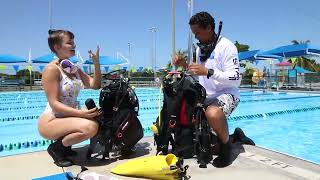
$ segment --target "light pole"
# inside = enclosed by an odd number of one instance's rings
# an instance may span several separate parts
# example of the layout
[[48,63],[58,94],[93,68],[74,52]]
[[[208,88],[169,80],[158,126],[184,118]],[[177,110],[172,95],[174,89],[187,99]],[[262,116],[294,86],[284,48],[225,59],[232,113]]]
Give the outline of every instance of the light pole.
[[[193,39],[192,32],[189,28],[188,39],[188,64],[192,62],[193,60]],[[193,14],[193,0],[188,0],[188,6],[189,18],[191,18]]]
[[[175,8],[174,4],[175,6],[175,2],[176,1],[172,0],[172,55],[174,58],[175,54]],[[171,62],[171,65],[173,65],[173,62]]]
[[154,74],[154,81],[156,77],[156,31],[157,31],[156,27],[152,27],[150,28],[149,29],[149,30],[152,34],[152,46],[151,53],[152,67]]
[[52,0],[49,0],[49,29],[52,29]]
[[129,59],[128,72],[128,77],[130,77],[131,65],[131,60],[132,62],[131,57],[131,44],[129,41],[128,45],[129,55]]

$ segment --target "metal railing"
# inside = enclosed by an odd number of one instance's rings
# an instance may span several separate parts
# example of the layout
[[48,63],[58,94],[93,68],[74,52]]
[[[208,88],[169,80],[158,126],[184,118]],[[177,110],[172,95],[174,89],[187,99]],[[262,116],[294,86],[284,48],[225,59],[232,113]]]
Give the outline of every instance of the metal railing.
[[[264,89],[274,89],[279,90],[283,89],[288,90],[297,90],[320,91],[320,73],[312,73],[314,74],[309,74],[299,75],[294,77],[282,76],[284,75],[279,76],[247,77],[242,77],[240,88]],[[10,91],[33,90],[37,90],[41,89],[41,83],[36,83],[37,81],[31,84],[19,83],[16,80],[14,84],[6,83],[0,83],[0,91]],[[162,82],[162,78],[160,77],[155,80],[154,77],[130,77],[130,84],[136,87],[160,87],[160,83]]]
[[242,78],[240,87],[244,88],[248,88],[257,89],[255,88],[264,89],[273,89],[280,90],[278,89],[293,90],[300,90],[319,91],[320,89],[320,74],[318,73],[313,73],[315,74],[310,74],[298,75],[294,77],[286,76],[288,75],[268,76],[254,76],[250,77]]

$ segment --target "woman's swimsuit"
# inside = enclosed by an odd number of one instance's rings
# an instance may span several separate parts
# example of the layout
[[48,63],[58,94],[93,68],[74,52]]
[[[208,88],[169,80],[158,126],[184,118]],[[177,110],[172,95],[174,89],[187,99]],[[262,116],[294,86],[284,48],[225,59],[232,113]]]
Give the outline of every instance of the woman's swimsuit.
[[[61,79],[60,84],[59,101],[64,104],[71,107],[75,108],[79,108],[79,102],[77,101],[77,97],[81,89],[85,88],[78,72],[71,78],[67,76],[59,66],[58,67],[59,71],[60,69]],[[45,110],[44,113],[50,112],[55,114],[56,116],[60,114],[62,115],[61,113],[57,112],[53,112],[53,111],[48,102]]]

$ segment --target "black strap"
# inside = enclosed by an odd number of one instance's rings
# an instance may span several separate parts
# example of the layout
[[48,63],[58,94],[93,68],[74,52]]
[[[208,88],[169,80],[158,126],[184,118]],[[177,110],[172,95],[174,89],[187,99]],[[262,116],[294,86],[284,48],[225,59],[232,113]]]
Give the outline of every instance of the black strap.
[[121,86],[121,82],[118,89],[118,91],[116,93],[115,102],[113,107],[113,111],[116,112],[118,111],[118,106],[119,108],[118,104],[120,92]]
[[218,42],[222,29],[223,22],[221,21],[219,22],[219,26],[216,42],[215,40],[214,48],[214,50]]
[[[129,113],[127,117],[125,118],[129,120],[125,121],[123,121],[118,128],[118,130],[116,132],[116,136],[118,136],[118,133],[124,134],[122,133],[125,132],[128,128],[130,126],[131,122],[133,122],[134,117],[132,113],[131,112],[130,110]],[[130,123],[129,124],[125,126],[126,123]],[[120,138],[119,136],[118,138]]]

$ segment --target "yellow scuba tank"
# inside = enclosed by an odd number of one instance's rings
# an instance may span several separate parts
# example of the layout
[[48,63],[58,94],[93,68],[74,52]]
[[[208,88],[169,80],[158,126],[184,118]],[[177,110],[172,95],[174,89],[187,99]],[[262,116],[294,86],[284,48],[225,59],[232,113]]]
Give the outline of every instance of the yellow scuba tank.
[[158,127],[160,127],[161,121],[161,96],[162,88],[163,88],[161,84],[160,89],[160,90],[158,98],[158,116],[159,120],[158,122],[158,126],[157,128],[156,124],[152,124],[150,127],[151,131],[156,135],[160,134],[159,133]]

